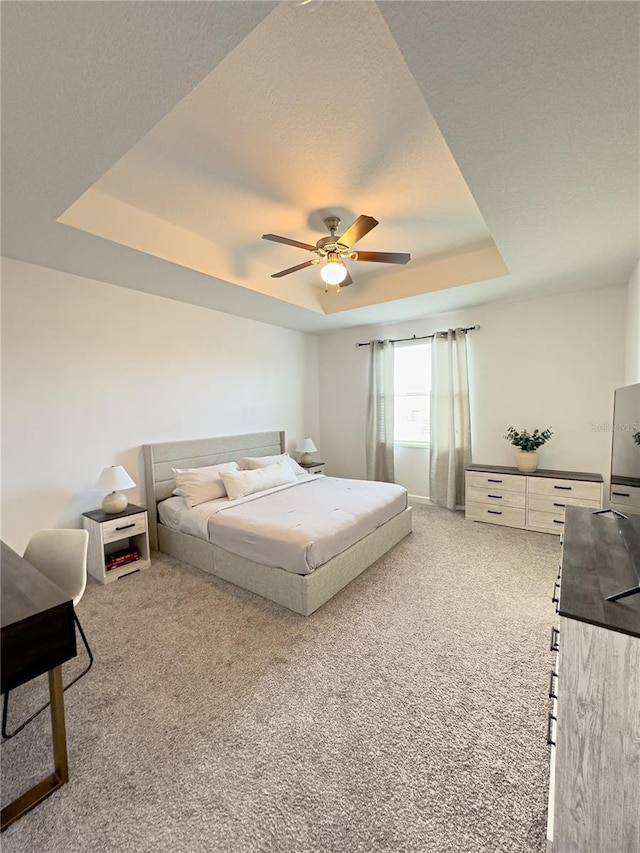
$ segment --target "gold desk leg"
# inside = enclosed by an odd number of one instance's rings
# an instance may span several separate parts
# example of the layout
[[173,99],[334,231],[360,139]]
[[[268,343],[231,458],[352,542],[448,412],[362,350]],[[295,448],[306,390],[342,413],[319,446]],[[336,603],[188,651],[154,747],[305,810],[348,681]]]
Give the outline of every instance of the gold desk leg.
[[4,831],[7,827],[68,781],[68,766],[64,710],[62,670],[59,666],[48,672],[49,683],[51,723],[52,731],[54,766],[54,772],[39,782],[1,810],[0,817],[0,831]]
[[55,772],[59,780],[59,786],[68,782],[69,778],[64,708],[62,670],[59,666],[48,672],[51,707],[51,721]]

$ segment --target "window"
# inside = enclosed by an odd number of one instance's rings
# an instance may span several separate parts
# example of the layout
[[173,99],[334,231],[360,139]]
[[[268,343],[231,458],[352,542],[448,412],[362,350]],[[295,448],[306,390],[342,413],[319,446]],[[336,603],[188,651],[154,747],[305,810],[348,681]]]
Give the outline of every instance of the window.
[[395,399],[394,422],[394,443],[428,445],[429,437],[431,369],[431,341],[426,341],[421,343],[412,343],[404,346],[396,345],[394,352],[394,391]]

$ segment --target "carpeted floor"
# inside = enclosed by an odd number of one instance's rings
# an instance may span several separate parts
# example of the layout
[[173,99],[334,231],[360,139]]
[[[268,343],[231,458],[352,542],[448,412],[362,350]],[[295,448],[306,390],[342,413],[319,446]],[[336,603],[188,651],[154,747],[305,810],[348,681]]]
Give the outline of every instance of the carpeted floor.
[[[414,533],[309,618],[304,618],[157,553],[152,568],[104,587],[91,581],[78,610],[97,660],[91,672],[65,694],[71,781],[2,835],[3,853],[88,853],[102,851],[195,853],[199,851],[305,853],[373,853],[380,850],[419,853],[541,853],[544,848],[548,754],[546,743],[547,690],[551,660],[548,643],[553,614],[550,596],[560,554],[558,537],[466,522],[461,514],[420,506],[414,509]],[[50,770],[49,721],[45,714],[2,748],[2,804]],[[47,691],[40,678],[11,696],[10,719],[17,722]],[[67,678],[85,662],[83,656],[66,665]]]

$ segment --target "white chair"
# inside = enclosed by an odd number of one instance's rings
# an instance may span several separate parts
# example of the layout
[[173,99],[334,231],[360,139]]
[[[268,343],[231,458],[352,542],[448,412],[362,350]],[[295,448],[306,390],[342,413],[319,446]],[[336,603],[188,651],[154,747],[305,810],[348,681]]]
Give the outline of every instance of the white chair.
[[[24,553],[24,559],[46,576],[73,600],[74,610],[74,619],[88,654],[89,665],[68,684],[63,688],[66,690],[88,672],[93,663],[93,656],[75,609],[85,591],[87,576],[87,556],[89,535],[86,530],[74,529],[49,529],[36,532],[31,538]],[[8,700],[9,690],[4,695],[1,732],[4,739],[10,739],[48,707],[48,702],[11,733],[7,733]]]

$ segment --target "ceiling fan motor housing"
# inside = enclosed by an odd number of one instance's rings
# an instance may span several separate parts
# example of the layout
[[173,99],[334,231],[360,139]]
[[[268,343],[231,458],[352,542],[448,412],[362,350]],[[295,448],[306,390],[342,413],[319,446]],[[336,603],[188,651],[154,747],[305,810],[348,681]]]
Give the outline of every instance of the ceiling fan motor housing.
[[334,235],[322,238],[316,243],[317,250],[323,255],[334,252],[346,251],[346,247],[336,241],[335,237]]

